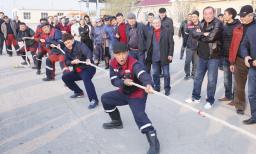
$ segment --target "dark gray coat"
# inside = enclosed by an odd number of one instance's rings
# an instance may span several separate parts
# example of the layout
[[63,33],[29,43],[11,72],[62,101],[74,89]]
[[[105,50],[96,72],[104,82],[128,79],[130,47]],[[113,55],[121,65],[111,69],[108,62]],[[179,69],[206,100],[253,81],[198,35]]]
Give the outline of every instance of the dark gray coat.
[[[161,64],[165,65],[170,63],[172,62],[168,60],[168,56],[173,56],[174,50],[174,43],[173,36],[170,30],[163,27],[161,27],[160,40],[160,44],[159,42],[160,48],[160,58]],[[149,33],[147,44],[147,54],[146,63],[152,63],[153,42],[152,42],[153,40],[154,30],[151,30]]]

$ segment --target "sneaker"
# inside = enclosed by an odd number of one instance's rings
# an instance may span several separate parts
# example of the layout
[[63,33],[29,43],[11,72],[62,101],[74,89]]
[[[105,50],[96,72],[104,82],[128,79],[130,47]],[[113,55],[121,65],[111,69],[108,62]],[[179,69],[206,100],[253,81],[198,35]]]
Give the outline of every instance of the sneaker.
[[92,109],[96,107],[97,105],[98,107],[98,101],[94,100],[92,100],[89,105],[88,108],[88,109]]
[[82,92],[80,93],[74,93],[74,94],[69,97],[71,98],[79,98],[84,97],[84,93]]
[[194,103],[195,104],[199,104],[200,102],[200,98],[199,100],[192,98],[188,98],[190,99],[186,99],[185,102],[190,104]]
[[217,100],[222,101],[232,101],[232,99],[228,99],[227,97],[224,97]]
[[212,108],[212,104],[208,102],[204,105],[204,109],[208,110]]

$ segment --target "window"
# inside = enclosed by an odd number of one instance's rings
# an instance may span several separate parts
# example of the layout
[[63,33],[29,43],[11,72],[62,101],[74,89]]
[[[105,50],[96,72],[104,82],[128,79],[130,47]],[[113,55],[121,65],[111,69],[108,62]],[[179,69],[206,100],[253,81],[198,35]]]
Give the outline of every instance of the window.
[[23,18],[26,20],[30,20],[31,18],[31,13],[29,12],[24,12],[23,14]]
[[56,16],[63,16],[65,14],[60,12],[56,14],[58,15]]
[[48,18],[48,13],[42,12],[41,14],[41,18]]

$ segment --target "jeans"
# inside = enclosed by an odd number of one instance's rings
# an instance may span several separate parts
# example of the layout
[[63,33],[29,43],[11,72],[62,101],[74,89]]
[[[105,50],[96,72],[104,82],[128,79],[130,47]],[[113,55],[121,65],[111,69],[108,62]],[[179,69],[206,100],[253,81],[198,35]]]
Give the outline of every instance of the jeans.
[[152,71],[153,75],[154,87],[156,90],[160,90],[160,81],[161,67],[163,71],[164,81],[164,89],[166,92],[170,91],[171,88],[170,83],[170,77],[169,64],[165,65],[161,65],[161,64],[160,60],[159,62],[153,62],[152,65]]
[[232,83],[232,72],[230,70],[230,65],[229,61],[227,57],[224,57],[222,60],[224,75],[224,81],[225,93],[225,97],[227,97],[229,99],[233,99]]
[[96,69],[93,67],[89,67],[79,73],[74,72],[74,71],[64,74],[62,77],[63,82],[65,83],[67,87],[76,93],[81,93],[83,92],[75,82],[76,81],[83,80],[84,85],[89,99],[89,101],[96,100],[94,101],[98,101],[98,98],[96,92],[95,87],[92,81],[91,80],[96,72]]
[[248,80],[248,94],[249,100],[251,111],[251,115],[254,120],[256,120],[256,70],[255,68],[251,68],[249,69]]
[[196,71],[196,75],[194,81],[193,91],[192,94],[192,98],[197,99],[197,100],[201,98],[201,89],[204,77],[207,71],[208,80],[207,87],[207,97],[206,101],[210,103],[211,104],[213,104],[215,100],[214,96],[215,96],[217,82],[218,74],[219,59],[213,59],[207,60],[200,58],[199,57],[198,65]]
[[[186,76],[195,76],[196,69],[198,61],[198,56],[196,52],[196,50],[192,50],[187,48],[186,51],[186,56],[184,69]],[[190,75],[190,69],[191,71],[190,67],[191,61],[192,63],[192,71]]]
[[144,66],[145,66],[145,52],[143,51],[134,50],[130,50],[129,53],[129,55],[136,59]]

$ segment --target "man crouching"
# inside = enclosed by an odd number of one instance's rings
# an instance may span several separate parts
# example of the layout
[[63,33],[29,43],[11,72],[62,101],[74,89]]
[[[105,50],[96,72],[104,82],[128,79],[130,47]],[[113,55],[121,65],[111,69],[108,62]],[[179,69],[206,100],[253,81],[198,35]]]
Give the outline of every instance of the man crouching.
[[[121,43],[116,42],[113,47],[114,57],[110,64],[110,77],[112,85],[113,85],[119,88],[118,90],[108,92],[102,95],[101,99],[105,112],[109,114],[112,121],[108,123],[104,123],[103,126],[104,129],[119,129],[123,128],[123,126],[119,111],[117,108],[117,106],[129,105],[131,109],[137,125],[143,134],[146,134],[150,147],[147,154],[158,154],[160,150],[159,142],[154,128],[145,111],[146,102],[147,98],[147,93],[152,93],[153,89],[151,85],[152,84],[152,80],[150,76],[143,68],[144,68],[137,60],[130,56],[128,56],[128,50],[126,45]],[[133,86],[132,82],[142,85],[147,88],[144,90]]]

